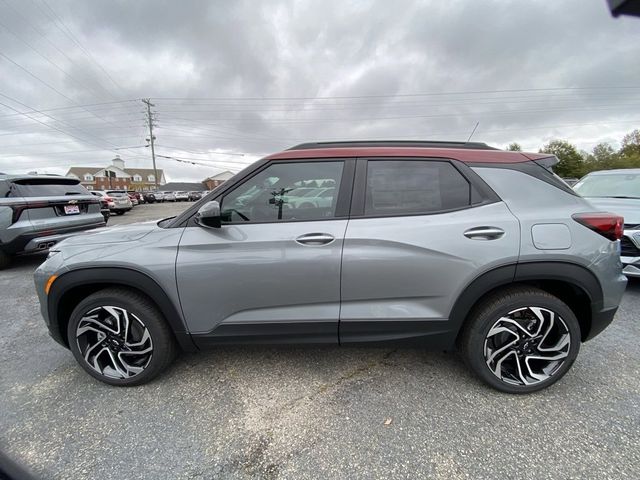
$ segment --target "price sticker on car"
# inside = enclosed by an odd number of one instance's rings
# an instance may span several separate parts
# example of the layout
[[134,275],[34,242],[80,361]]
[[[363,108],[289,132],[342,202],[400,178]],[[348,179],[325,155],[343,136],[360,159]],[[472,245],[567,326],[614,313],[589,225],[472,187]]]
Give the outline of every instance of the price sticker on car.
[[64,211],[66,215],[80,214],[79,206],[77,205],[65,205],[64,207]]

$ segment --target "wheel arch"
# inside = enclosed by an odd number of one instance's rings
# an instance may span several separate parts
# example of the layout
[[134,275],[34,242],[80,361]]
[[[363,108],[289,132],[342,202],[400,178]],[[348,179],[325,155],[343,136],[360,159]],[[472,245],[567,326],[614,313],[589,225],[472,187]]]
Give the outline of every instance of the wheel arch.
[[70,315],[79,302],[94,292],[110,287],[124,287],[137,292],[147,297],[157,306],[172,330],[181,348],[187,351],[197,350],[186,328],[179,308],[173,303],[160,285],[148,275],[133,269],[122,267],[106,267],[73,270],[62,275],[53,283],[47,299],[47,309],[52,333],[58,336],[58,340],[68,347],[68,342],[66,331]]
[[460,334],[462,327],[469,317],[475,306],[486,296],[505,287],[519,284],[537,287],[557,297],[569,306],[576,316],[580,325],[582,342],[591,338],[592,320],[595,313],[601,310],[603,303],[603,292],[599,281],[587,268],[570,262],[527,262],[498,267],[483,274],[472,281],[463,291],[453,306],[449,319],[456,337]]

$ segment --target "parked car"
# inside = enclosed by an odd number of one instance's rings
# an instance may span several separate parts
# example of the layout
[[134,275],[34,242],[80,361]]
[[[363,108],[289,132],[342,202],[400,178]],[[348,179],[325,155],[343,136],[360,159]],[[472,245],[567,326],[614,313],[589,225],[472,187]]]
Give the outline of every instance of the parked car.
[[201,199],[202,197],[202,192],[200,191],[191,191],[189,192],[188,193],[188,200],[191,201],[196,201]]
[[163,200],[164,202],[169,201],[175,202],[176,200],[176,198],[174,192],[168,191],[163,191],[165,192],[161,192],[163,196]]
[[[619,215],[597,211],[549,170],[558,160],[550,155],[502,151],[474,142],[336,142],[302,145],[265,158],[217,188],[208,203],[193,205],[175,217],[96,233],[85,239],[65,239],[36,271],[35,279],[42,312],[53,338],[70,349],[80,365],[92,376],[111,385],[139,385],[152,379],[169,365],[179,349],[194,350],[233,343],[310,343],[345,344],[407,341],[446,351],[457,345],[470,369],[492,388],[511,393],[533,392],[555,383],[571,368],[582,343],[596,336],[612,321],[627,284],[617,251],[624,221]],[[321,186],[336,185],[330,204],[300,209],[287,203],[288,192],[321,178]]]
[[621,241],[621,259],[623,266],[623,273],[630,277],[640,277],[640,169],[621,169],[591,172],[584,177],[574,186],[574,190],[589,201],[594,207],[611,211],[623,216],[625,220],[624,231]]
[[7,268],[12,256],[40,252],[46,252],[64,238],[77,232],[105,226],[105,220],[100,212],[100,201],[96,198],[76,179],[57,176],[29,175],[0,175],[0,269]]
[[189,199],[189,197],[188,192],[184,191],[178,191],[174,192],[175,201],[188,201]]
[[[136,205],[144,203],[144,198],[142,194],[140,192],[134,191],[129,190],[127,193],[129,194],[130,198],[133,196],[132,201],[133,204]],[[133,201],[133,198],[135,198],[136,202]]]
[[330,187],[328,188],[318,188],[312,189],[301,196],[296,197],[292,197],[288,200],[290,205],[296,208],[314,208],[330,206],[335,196],[335,187]]
[[142,195],[144,202],[147,203],[151,204],[156,202],[156,194],[153,192],[143,192]]
[[111,212],[118,215],[122,215],[133,208],[133,204],[127,192],[123,190],[109,190],[105,192],[107,196],[111,197],[113,201],[113,207],[110,206]]
[[90,193],[99,198],[100,204],[100,210],[102,215],[103,215],[105,221],[105,225],[107,223],[110,216],[110,210],[109,201],[106,199],[109,197],[103,196],[99,193],[95,191],[90,191]]

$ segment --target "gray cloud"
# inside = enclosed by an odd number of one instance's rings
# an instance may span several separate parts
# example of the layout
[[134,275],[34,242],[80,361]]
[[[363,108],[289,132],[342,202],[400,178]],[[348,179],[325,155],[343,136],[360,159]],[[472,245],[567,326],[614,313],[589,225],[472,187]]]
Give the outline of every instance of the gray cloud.
[[[338,139],[409,138],[466,139],[476,122],[481,122],[474,138],[503,146],[515,140],[534,150],[553,137],[567,138],[587,150],[600,140],[614,141],[640,124],[637,108],[640,101],[640,21],[632,18],[611,19],[604,0],[453,2],[375,1],[152,1],[56,2],[4,0],[0,5],[0,142],[0,171],[45,171],[63,173],[69,165],[101,165],[118,153],[132,166],[149,166],[149,150],[141,146],[147,136],[140,97],[151,97],[156,105],[158,153],[193,160],[206,165],[189,165],[162,158],[159,163],[173,180],[201,179],[221,169],[235,170],[264,154],[307,140]],[[245,152],[244,158],[223,152]]]

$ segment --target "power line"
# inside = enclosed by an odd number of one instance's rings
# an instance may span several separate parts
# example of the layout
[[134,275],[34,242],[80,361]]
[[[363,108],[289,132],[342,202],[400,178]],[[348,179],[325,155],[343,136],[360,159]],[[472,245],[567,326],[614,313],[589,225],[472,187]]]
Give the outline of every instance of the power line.
[[561,87],[539,88],[511,89],[489,90],[462,91],[444,92],[429,92],[421,93],[374,95],[338,96],[320,96],[306,97],[302,96],[296,97],[154,97],[155,100],[222,100],[229,99],[247,101],[264,100],[262,101],[279,100],[314,100],[337,99],[354,99],[377,98],[395,98],[418,97],[433,96],[456,95],[481,94],[509,93],[528,92],[557,91],[584,91],[608,89],[606,90],[617,89],[623,90],[632,89],[640,89],[640,86],[603,86],[601,87]]
[[[32,45],[17,34],[14,30],[9,27],[4,23],[0,21],[0,25],[4,28],[16,38],[19,40],[32,50],[43,59],[48,62],[52,65],[59,71],[72,80],[74,84],[84,87],[84,85],[78,83],[76,79],[56,63],[47,56],[43,54],[37,49]],[[92,89],[90,86],[89,89],[94,91],[95,94],[97,91]]]
[[[106,76],[118,89],[124,92],[125,91],[113,78],[109,73],[80,42],[73,33],[51,6],[45,0],[41,0],[42,4],[44,4],[54,16],[57,21],[53,19],[42,9],[34,2],[34,3],[46,17],[54,21],[54,25],[76,44],[82,51]],[[57,22],[64,27],[64,29],[59,26]]]
[[[53,42],[49,40],[48,36],[30,22],[25,16],[6,0],[2,0],[17,16],[21,18],[24,23],[34,31],[45,41],[59,53],[67,59],[73,65],[78,67],[78,64]],[[104,87],[99,80],[98,76],[94,74],[94,80],[96,84],[110,96],[115,98],[115,96]]]
[[[141,99],[126,99],[128,100],[123,100],[107,102],[103,102],[88,104],[83,104],[70,106],[58,107],[47,109],[41,109],[38,111],[45,112],[50,112],[62,110],[78,109],[82,109],[88,107],[110,105],[124,103],[136,102]],[[18,116],[22,114],[11,113],[13,114],[8,114],[0,115],[1,118]],[[122,107],[128,107],[123,105]]]

